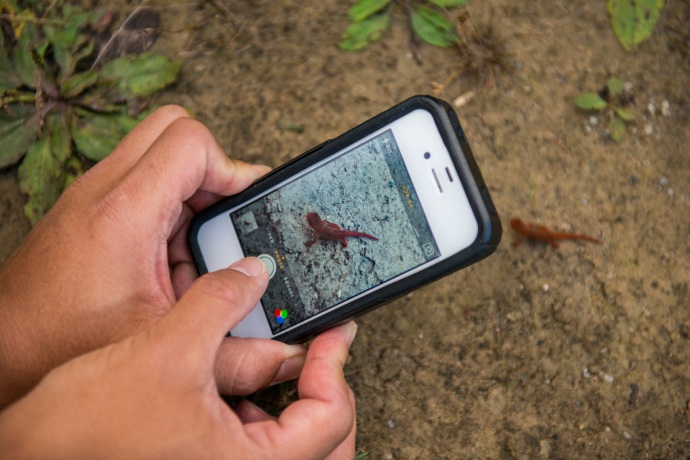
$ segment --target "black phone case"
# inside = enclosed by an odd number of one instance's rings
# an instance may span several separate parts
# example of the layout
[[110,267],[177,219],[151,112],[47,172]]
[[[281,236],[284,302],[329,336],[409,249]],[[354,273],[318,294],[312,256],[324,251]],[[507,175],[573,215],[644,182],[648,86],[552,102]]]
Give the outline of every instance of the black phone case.
[[500,220],[458,119],[452,107],[444,101],[429,96],[419,95],[406,100],[332,140],[328,140],[293,159],[259,179],[241,193],[222,200],[197,214],[192,222],[188,236],[190,247],[200,274],[206,273],[207,269],[197,243],[197,236],[200,226],[208,220],[262,193],[312,165],[350,146],[357,144],[361,139],[397,119],[417,109],[424,109],[431,113],[436,121],[443,140],[450,153],[464,189],[479,224],[478,235],[472,245],[453,256],[409,277],[404,277],[382,288],[377,288],[361,298],[346,305],[334,307],[325,314],[273,337],[277,340],[289,343],[304,341],[327,329],[377,308],[420,287],[485,258],[494,252],[500,242],[502,231]]

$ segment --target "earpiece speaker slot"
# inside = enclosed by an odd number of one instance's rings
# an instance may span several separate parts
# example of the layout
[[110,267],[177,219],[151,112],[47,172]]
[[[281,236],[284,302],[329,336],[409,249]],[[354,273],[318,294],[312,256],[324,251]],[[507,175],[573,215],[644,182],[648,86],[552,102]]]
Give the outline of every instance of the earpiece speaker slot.
[[432,173],[436,182],[437,185],[440,192],[441,193],[443,193],[443,190],[439,179],[435,170],[436,169],[432,169]]

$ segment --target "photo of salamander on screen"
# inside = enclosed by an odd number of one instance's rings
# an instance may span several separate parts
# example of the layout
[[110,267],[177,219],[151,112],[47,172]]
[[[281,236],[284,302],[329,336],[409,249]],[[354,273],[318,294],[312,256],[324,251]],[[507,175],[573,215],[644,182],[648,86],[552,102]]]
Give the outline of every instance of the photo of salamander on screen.
[[[261,300],[275,330],[286,328],[411,269],[436,256],[438,252],[406,169],[397,152],[397,146],[390,132],[383,132],[378,136],[308,174],[244,208],[233,221],[242,237],[243,250],[248,254],[265,254],[274,259],[279,270],[270,283]],[[275,309],[289,313],[280,324],[273,321]]]
[[313,232],[313,239],[304,243],[308,247],[310,247],[316,243],[318,239],[327,240],[340,241],[343,248],[347,247],[347,243],[346,238],[353,237],[367,238],[372,240],[379,241],[376,237],[367,233],[345,229],[341,229],[338,225],[322,219],[316,212],[309,212],[306,216],[307,223]]

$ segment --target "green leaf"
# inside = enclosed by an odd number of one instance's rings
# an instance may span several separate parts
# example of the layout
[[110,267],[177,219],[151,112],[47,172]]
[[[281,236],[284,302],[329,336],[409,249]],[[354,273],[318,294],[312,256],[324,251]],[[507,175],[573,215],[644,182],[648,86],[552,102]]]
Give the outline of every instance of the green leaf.
[[16,73],[12,62],[5,53],[4,50],[0,49],[0,93],[9,90],[18,88],[22,85],[22,81]]
[[60,69],[60,75],[61,79],[67,78],[71,73],[72,65],[71,54],[71,50],[77,38],[78,32],[78,27],[75,23],[67,21],[64,26],[56,26],[46,25],[43,29],[52,45],[54,58]]
[[452,7],[463,6],[467,4],[469,0],[427,0],[430,2],[440,7]]
[[594,110],[598,111],[602,110],[608,106],[608,103],[596,93],[584,93],[577,98],[575,102],[576,106],[581,109],[586,110]]
[[453,25],[449,19],[441,13],[432,9],[425,7],[420,7],[416,9],[418,14],[424,18],[430,23],[440,30],[447,32],[451,32],[453,29]]
[[99,78],[98,72],[89,70],[72,76],[63,82],[61,89],[61,94],[63,98],[68,99],[78,96],[87,89],[96,84]]
[[84,167],[82,162],[77,155],[71,155],[67,160],[63,168],[64,174],[64,180],[63,191],[84,174]]
[[414,30],[424,41],[432,45],[440,47],[447,47],[453,44],[456,40],[452,33],[452,23],[444,16],[438,12],[428,8],[420,7],[412,12],[411,23]]
[[0,169],[7,167],[16,163],[22,158],[31,144],[38,138],[39,126],[34,107],[29,105],[11,105],[9,108],[9,114],[4,111],[0,111],[0,150]]
[[615,77],[610,77],[607,83],[608,90],[611,97],[613,98],[617,97],[623,93],[624,89],[624,85],[622,81],[618,78],[614,76]]
[[112,82],[106,83],[98,82],[95,86],[90,87],[89,90],[80,95],[72,101],[78,106],[95,112],[104,113],[113,113],[121,111],[125,101],[118,102],[117,88],[115,88],[116,82]]
[[626,122],[631,122],[635,121],[635,117],[634,113],[630,110],[625,108],[617,107],[616,106],[615,111],[619,118]]
[[100,76],[107,81],[116,81],[121,92],[126,96],[143,97],[148,97],[159,91],[175,81],[180,67],[180,62],[172,60],[161,54],[149,52],[138,55],[126,56],[115,59],[107,63],[100,71]]
[[650,36],[660,16],[660,12],[664,5],[664,0],[608,0],[608,10],[611,17],[611,21],[614,32],[626,50],[630,51]]
[[353,22],[360,22],[378,12],[391,3],[392,0],[358,0],[350,9],[348,13],[349,19]]
[[110,154],[117,146],[123,137],[137,124],[138,120],[123,114],[95,114],[90,112],[82,111],[79,117],[74,117],[71,124],[72,135],[76,146],[80,153],[90,160],[98,162]]
[[612,117],[610,121],[609,126],[611,137],[616,143],[620,143],[623,139],[625,135],[626,128],[624,122],[620,119],[616,117]]
[[51,153],[48,139],[41,139],[29,147],[27,154],[18,171],[19,186],[21,191],[30,197],[24,208],[25,214],[34,225],[57,200],[61,192],[63,183],[61,176],[61,166]]
[[[78,63],[84,59],[89,57],[93,54],[95,47],[94,41],[89,41],[82,47],[77,49],[72,56],[73,66],[76,67]],[[74,73],[74,67],[71,72]]]
[[390,22],[390,16],[387,14],[378,14],[362,21],[351,24],[347,29],[339,45],[342,50],[349,51],[354,51],[362,48],[368,44],[379,39],[382,34],[387,28]]
[[304,132],[304,126],[303,124],[284,119],[278,120],[278,129],[282,131],[291,131],[300,134]]
[[[32,55],[32,48],[38,50],[43,47],[38,38],[38,31],[35,25],[31,22],[27,22],[24,27],[21,35],[14,49],[13,61],[15,72],[23,84],[31,88],[35,88],[36,74],[36,64]],[[40,57],[43,51],[38,51]]]
[[47,5],[44,0],[2,0],[0,3],[4,6],[9,6],[11,11],[20,11],[23,7],[25,13],[29,9],[35,11],[40,11],[44,10]]
[[77,63],[82,59],[92,54],[94,47],[93,42],[87,34],[82,32],[82,28],[88,23],[91,13],[77,13],[74,11],[65,9],[66,13],[63,19],[65,25],[55,26],[46,23],[43,29],[45,33],[52,45],[54,58],[60,69],[60,79],[64,80],[73,74]]
[[70,126],[70,112],[66,111],[65,113],[55,113],[49,116],[47,122],[48,135],[51,153],[61,166],[67,159],[72,154],[72,138]]

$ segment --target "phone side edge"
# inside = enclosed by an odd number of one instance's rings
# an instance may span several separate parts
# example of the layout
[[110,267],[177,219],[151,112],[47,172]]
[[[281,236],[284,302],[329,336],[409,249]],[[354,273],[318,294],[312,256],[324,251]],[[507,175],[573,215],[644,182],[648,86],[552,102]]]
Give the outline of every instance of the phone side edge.
[[477,239],[480,244],[484,244],[498,246],[501,240],[503,231],[501,221],[483,177],[481,170],[472,151],[456,113],[450,104],[446,102],[431,96],[417,96],[423,99],[424,103],[433,108],[432,114],[435,118],[445,129],[440,132],[451,154],[457,170],[463,175],[461,179],[466,192],[471,197],[470,202],[479,217],[479,230]]

